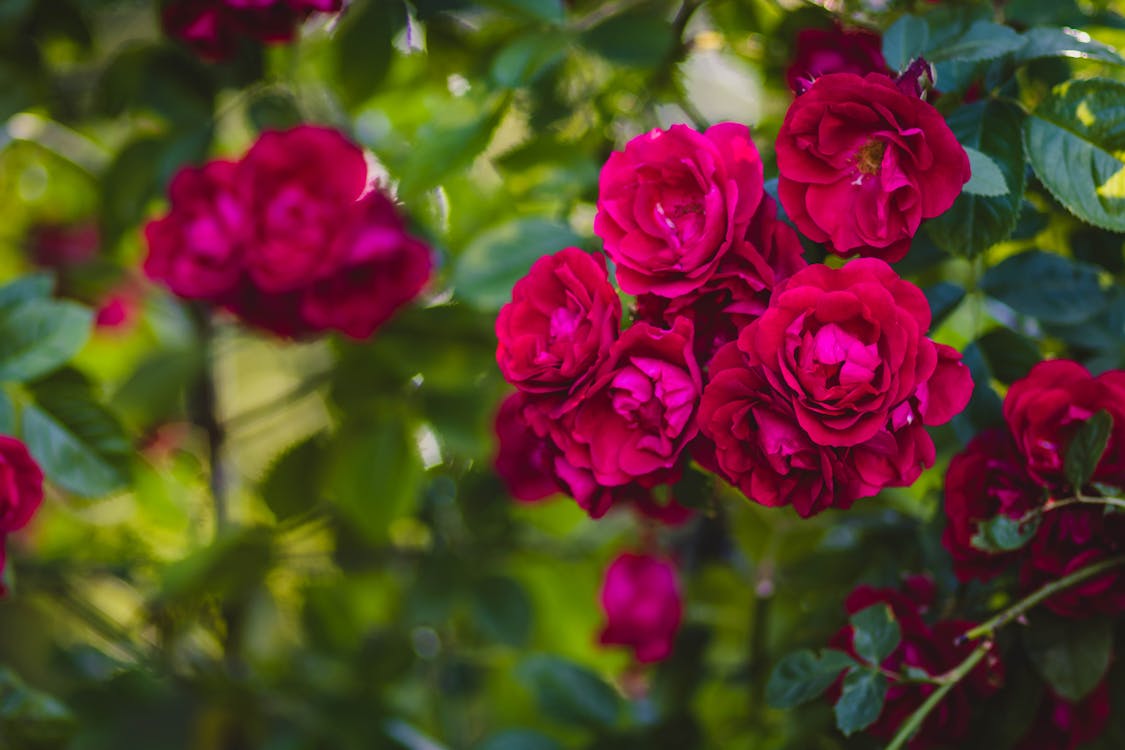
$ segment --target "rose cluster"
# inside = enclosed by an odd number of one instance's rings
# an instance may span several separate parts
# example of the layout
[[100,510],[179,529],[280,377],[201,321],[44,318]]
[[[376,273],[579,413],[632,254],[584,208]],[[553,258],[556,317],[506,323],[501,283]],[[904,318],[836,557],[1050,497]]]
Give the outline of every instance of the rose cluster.
[[173,0],[164,7],[162,21],[166,32],[185,43],[203,57],[213,60],[222,60],[233,56],[241,39],[252,39],[268,43],[288,42],[293,38],[297,25],[315,12],[332,13],[340,11],[344,0]]
[[[0,573],[2,573],[6,563],[5,546],[7,535],[25,527],[30,521],[42,502],[44,493],[42,471],[29,453],[24,443],[13,437],[0,435]],[[0,581],[0,595],[7,593],[4,585]]]
[[[929,624],[924,618],[934,601],[935,589],[932,580],[916,575],[907,579],[902,590],[861,586],[852,591],[844,602],[849,616],[874,605],[883,604],[888,607],[901,632],[901,641],[879,666],[896,675],[939,677],[961,664],[976,646],[959,638],[975,624],[958,620],[943,620]],[[958,746],[968,737],[974,705],[998,690],[1004,682],[1004,669],[996,651],[991,646],[989,652],[962,681],[955,685],[926,719],[908,746],[911,750]],[[889,684],[881,714],[866,731],[885,742],[890,740],[902,725],[938,687],[930,682],[893,680]],[[849,624],[835,635],[829,645],[861,660],[853,645],[853,629]],[[841,679],[827,695],[834,703],[840,696]]]
[[230,310],[245,321],[284,337],[299,337],[327,330],[338,330],[353,338],[365,338],[422,290],[432,271],[431,250],[409,234],[391,199],[371,182],[363,151],[334,129],[304,125],[285,131],[263,133],[240,162],[215,160],[199,168],[183,168],[169,184],[170,212],[144,227],[149,250],[143,267],[150,278],[160,281],[180,297],[207,301]]
[[[1028,591],[1125,551],[1125,515],[1111,504],[1125,486],[1125,371],[1115,370],[1094,377],[1078,363],[1066,360],[1041,362],[1008,389],[1003,408],[1006,427],[981,434],[950,462],[946,480],[945,509],[947,523],[942,542],[953,558],[955,572],[961,580],[988,580],[1018,565],[1021,588]],[[1045,601],[1045,606],[1063,617],[1082,617],[1099,613],[1115,615],[1125,612],[1125,571],[1117,568],[1068,588]],[[1085,422],[1104,410],[1112,420],[1104,451],[1098,459],[1086,486],[1072,487],[1066,468],[1066,459],[1072,440]],[[1022,546],[989,544],[987,531],[998,521],[1031,538]]]

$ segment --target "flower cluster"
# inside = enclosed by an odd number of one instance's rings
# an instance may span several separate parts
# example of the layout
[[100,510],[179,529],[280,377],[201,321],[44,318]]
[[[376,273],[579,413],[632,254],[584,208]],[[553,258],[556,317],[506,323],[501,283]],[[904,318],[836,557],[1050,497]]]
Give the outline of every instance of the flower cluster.
[[[1012,566],[1019,565],[1021,587],[1028,591],[1125,550],[1125,514],[1107,511],[1106,494],[1125,487],[1125,371],[1111,371],[1095,377],[1075,361],[1055,360],[1040,363],[1008,390],[1003,406],[1006,428],[983,433],[951,461],[946,480],[945,507],[947,525],[942,542],[953,558],[955,571],[961,580],[989,580]],[[1081,617],[1099,613],[1116,614],[1125,611],[1125,572],[1115,569],[1062,591],[1046,601],[1045,606],[1061,616]],[[1104,410],[1112,420],[1105,447],[1084,487],[1071,486],[1064,463],[1072,440],[1084,422]],[[986,530],[998,521],[1031,538],[1025,546],[991,544]]]
[[[29,453],[24,443],[13,437],[0,435],[0,574],[6,563],[5,544],[7,535],[23,528],[28,524],[42,502],[44,492],[42,471]],[[0,595],[7,593],[4,585],[0,582]]]
[[[929,625],[923,617],[933,603],[935,592],[932,581],[923,577],[908,578],[902,590],[861,586],[852,591],[844,602],[849,616],[877,604],[885,604],[889,608],[901,631],[901,641],[878,667],[896,675],[912,675],[911,680],[893,680],[888,687],[881,714],[866,731],[885,742],[890,740],[902,724],[937,688],[937,684],[916,678],[939,678],[959,665],[975,649],[975,644],[962,642],[959,637],[974,625],[968,621],[942,620]],[[997,653],[992,648],[965,678],[953,687],[924,722],[908,746],[912,750],[958,746],[968,737],[974,704],[998,691],[1004,680],[1004,669]],[[835,635],[829,644],[858,659],[853,642],[853,629],[849,624]],[[839,682],[828,695],[834,703],[840,697],[840,687]]]
[[297,25],[315,12],[331,13],[340,11],[344,0],[173,0],[164,7],[162,19],[166,33],[182,41],[203,57],[213,60],[227,59],[234,54],[241,39],[252,39],[268,43],[288,42],[293,38]]
[[170,212],[144,227],[149,250],[143,267],[149,277],[162,282],[180,297],[207,301],[230,310],[249,323],[285,337],[298,337],[332,329],[363,339],[421,291],[432,273],[430,248],[408,234],[392,200],[370,181],[363,151],[334,129],[303,125],[285,132],[265,132],[239,162],[219,160],[178,172],[169,186]]

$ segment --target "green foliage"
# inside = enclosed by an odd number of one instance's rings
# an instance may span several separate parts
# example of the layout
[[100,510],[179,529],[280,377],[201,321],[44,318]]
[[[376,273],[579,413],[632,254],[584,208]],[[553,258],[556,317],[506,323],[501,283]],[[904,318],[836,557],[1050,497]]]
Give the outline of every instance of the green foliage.
[[1027,520],[1017,519],[1001,514],[987,521],[980,523],[977,532],[972,538],[971,543],[975,548],[989,552],[1007,552],[1021,548],[1032,539],[1041,521],[1041,517],[1037,515]]
[[1068,480],[1077,493],[1087,484],[1106,450],[1113,427],[1113,416],[1107,411],[1102,409],[1083,422],[1072,435],[1065,451],[1064,469]]
[[1109,667],[1113,648],[1113,624],[1109,618],[1091,618],[1077,621],[1061,619],[1046,612],[1039,612],[1030,618],[1030,624],[1023,632],[1024,647],[1034,667],[1056,694],[1067,700],[1075,702],[1082,700],[1099,684]]
[[1038,250],[1030,250],[1010,257],[988,270],[981,279],[980,286],[990,296],[1004,303],[1019,312],[1049,323],[1068,324],[1079,323],[1101,310],[1106,305],[1106,295],[1101,286],[1096,269],[1052,253]]
[[777,708],[792,708],[818,698],[834,682],[838,679],[843,671],[855,665],[855,660],[841,651],[826,649],[818,656],[808,650],[802,650],[788,655],[779,661],[771,674],[766,687],[766,698],[770,705]]
[[847,736],[866,728],[875,722],[882,711],[887,689],[887,679],[880,673],[854,666],[845,676],[841,695],[834,708],[837,727]]
[[623,708],[621,699],[615,691],[590,670],[557,657],[546,655],[537,655],[526,658],[517,668],[518,675],[534,695],[539,708],[547,717],[564,724],[575,724],[591,727],[610,727],[617,723]]
[[853,632],[853,645],[857,654],[870,665],[878,666],[897,648],[901,640],[901,630],[890,607],[885,604],[875,604],[856,613],[849,619]]

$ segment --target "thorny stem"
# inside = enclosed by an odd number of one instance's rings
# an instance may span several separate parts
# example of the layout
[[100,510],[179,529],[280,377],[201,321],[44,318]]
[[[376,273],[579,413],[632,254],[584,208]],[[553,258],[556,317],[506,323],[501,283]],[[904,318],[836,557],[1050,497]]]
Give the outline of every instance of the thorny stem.
[[1073,497],[1062,499],[1032,510],[1021,516],[1018,522],[1021,526],[1037,517],[1053,511],[1074,505],[1087,505],[1104,506],[1125,509],[1125,499],[1111,496],[1098,497],[1079,494]]
[[935,678],[940,685],[926,700],[898,729],[887,750],[900,750],[906,744],[932,711],[952,688],[968,675],[983,658],[991,646],[991,638],[998,629],[1014,620],[1038,604],[1059,592],[1125,563],[1125,555],[1120,555],[1083,568],[1071,574],[1045,585],[983,623],[967,631],[959,641],[964,642],[985,638],[960,664],[948,672]]

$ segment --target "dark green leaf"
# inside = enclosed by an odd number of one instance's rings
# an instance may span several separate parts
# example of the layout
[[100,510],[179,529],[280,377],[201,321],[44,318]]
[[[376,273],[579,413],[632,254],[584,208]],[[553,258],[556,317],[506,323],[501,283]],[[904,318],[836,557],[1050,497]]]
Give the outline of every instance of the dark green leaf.
[[1113,426],[1113,416],[1103,408],[1083,422],[1070,439],[1066,449],[1064,466],[1067,478],[1076,492],[1081,491],[1092,476],[1106,449]]
[[64,371],[49,379],[31,387],[36,404],[26,406],[22,412],[22,434],[31,454],[41,466],[49,479],[70,491],[83,496],[94,497],[104,495],[123,487],[129,480],[129,459],[132,447],[114,417],[94,399],[89,387],[75,372]]
[[197,377],[203,364],[200,352],[197,348],[159,350],[141,361],[133,372],[118,388],[112,398],[113,406],[128,423],[147,428],[177,413],[182,407],[184,394]]
[[471,601],[475,620],[482,632],[492,639],[508,645],[517,647],[525,645],[530,635],[534,611],[531,599],[524,587],[518,582],[508,577],[494,576],[482,580],[474,588]]
[[644,9],[613,16],[582,34],[581,43],[588,49],[614,63],[642,68],[651,68],[661,63],[670,52],[675,42],[670,24],[661,14]]
[[261,495],[278,521],[296,516],[313,508],[321,499],[323,470],[327,457],[323,437],[316,435],[289,447],[271,466],[261,483]]
[[929,42],[929,26],[923,18],[911,15],[903,15],[882,35],[882,49],[885,60],[892,70],[903,71],[911,61],[923,54]]
[[53,371],[67,362],[84,346],[91,332],[92,314],[90,310],[72,302],[43,299],[30,299],[0,313],[0,381],[26,381]]
[[1021,48],[1025,41],[1019,34],[1009,27],[989,21],[980,20],[973,23],[965,33],[948,43],[936,46],[928,50],[925,56],[928,61],[935,63],[948,61],[973,62],[995,59]]
[[347,105],[353,107],[363,102],[375,92],[385,78],[394,56],[393,38],[406,22],[406,11],[400,0],[359,0],[347,8],[336,36],[334,45],[336,77],[341,95]]
[[1098,685],[1109,666],[1113,649],[1113,621],[1109,618],[1072,619],[1059,617],[1043,610],[1038,610],[1031,615],[1029,626],[1023,629],[1023,641],[1025,649],[1035,668],[1056,694],[1069,701],[1080,702]]
[[887,680],[882,674],[857,667],[850,670],[845,678],[841,695],[834,707],[837,727],[847,736],[866,728],[875,722],[882,711],[887,689]]
[[1010,191],[1007,185],[1003,174],[997,164],[987,155],[969,146],[965,146],[965,151],[968,156],[972,175],[970,181],[963,186],[963,192],[970,195],[996,197],[1007,195]]
[[1009,385],[1027,375],[1031,368],[1043,359],[1034,341],[1007,328],[997,328],[988,332],[977,341],[994,377],[1001,382]]
[[965,297],[965,289],[953,283],[945,281],[940,281],[928,287],[923,290],[931,309],[932,318],[931,330],[937,328],[956,308]]
[[157,601],[162,605],[191,604],[203,598],[214,596],[222,600],[235,600],[243,598],[254,588],[263,582],[275,559],[274,542],[269,530],[261,527],[234,530],[222,535],[211,544],[166,568]]
[[268,130],[285,130],[302,123],[306,119],[302,116],[298,103],[292,95],[283,91],[266,91],[252,100],[247,107],[247,116],[254,129],[260,132]]
[[837,679],[844,670],[855,665],[855,660],[841,651],[826,649],[818,656],[806,649],[788,655],[779,661],[770,676],[766,688],[766,699],[768,704],[776,708],[792,708],[817,698]]
[[1112,47],[1093,40],[1085,32],[1068,28],[1041,27],[1030,29],[1024,33],[1025,43],[1015,56],[1016,62],[1021,62],[1048,57],[1060,57],[1070,59],[1087,59],[1119,65],[1125,65],[1125,59]]
[[878,666],[896,649],[901,640],[901,630],[892,610],[885,604],[875,604],[856,613],[849,619],[853,630],[853,646],[857,654],[871,665]]
[[566,225],[539,219],[516,219],[483,232],[460,254],[453,271],[453,284],[457,295],[474,306],[484,310],[497,310],[511,298],[512,285],[527,273],[534,261],[543,256],[552,254],[566,247],[579,245],[583,239]]
[[7,392],[0,388],[0,435],[16,435],[16,417],[15,406]]
[[563,22],[565,15],[563,0],[487,0],[484,4],[505,12],[521,15],[533,20],[555,23]]
[[524,34],[518,36],[498,53],[494,59],[491,71],[492,78],[501,86],[514,88],[532,83],[548,68],[562,59],[571,41],[568,35],[560,31],[548,31],[540,33]]
[[1125,232],[1125,91],[1125,83],[1107,79],[1082,79],[1067,82],[1055,87],[1023,124],[1024,141],[1029,160],[1038,178],[1063,205],[1081,219],[1097,226],[1117,232]]
[[562,750],[562,745],[555,740],[537,731],[526,729],[509,729],[493,735],[475,747],[474,750]]
[[54,697],[29,687],[13,672],[6,667],[0,669],[0,739],[15,748],[47,748],[64,747],[77,728],[74,717],[68,708]]
[[989,295],[1019,312],[1049,323],[1074,324],[1087,319],[1105,306],[1107,298],[1099,283],[1097,269],[1058,255],[1038,250],[1030,250],[1007,258],[998,265],[985,272],[979,286]]
[[1036,515],[1022,523],[1018,519],[1014,519],[1002,514],[979,524],[977,533],[971,538],[971,545],[979,550],[995,553],[999,553],[1011,551],[1021,548],[1033,538],[1039,526],[1041,519],[1041,515]]
[[45,299],[51,297],[55,282],[52,274],[45,272],[38,272],[23,276],[7,284],[0,288],[0,315],[24,302],[34,299]]
[[950,128],[965,147],[974,149],[987,156],[997,168],[1003,178],[1008,193],[999,195],[979,195],[963,192],[948,211],[926,223],[927,231],[936,244],[951,253],[967,257],[974,257],[985,249],[1005,239],[1011,234],[1019,216],[1025,184],[1025,164],[1020,130],[1024,115],[1016,106],[996,100],[987,100],[964,105],[947,117]]
[[558,657],[546,655],[536,655],[525,659],[517,669],[517,675],[532,691],[539,707],[547,716],[563,724],[575,724],[592,727],[609,727],[615,724],[622,711],[622,698],[597,675],[588,669]]
[[983,430],[1003,424],[1002,401],[991,383],[992,375],[978,343],[974,341],[962,350],[963,363],[969,368],[974,385],[973,392],[968,405],[964,411],[953,418],[952,425],[959,439],[966,444],[976,435]]

